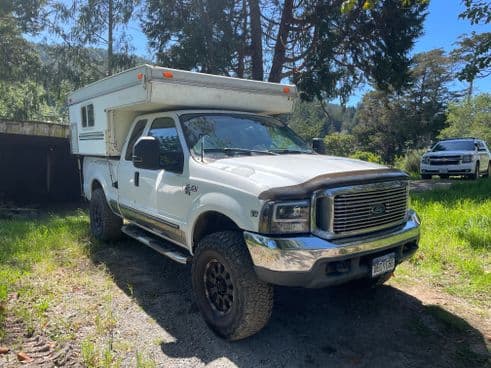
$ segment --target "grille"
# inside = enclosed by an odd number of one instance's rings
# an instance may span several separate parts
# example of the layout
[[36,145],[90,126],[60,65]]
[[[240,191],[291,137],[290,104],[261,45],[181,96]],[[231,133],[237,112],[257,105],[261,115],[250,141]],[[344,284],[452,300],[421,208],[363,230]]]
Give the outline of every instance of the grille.
[[332,237],[351,235],[384,229],[404,222],[406,216],[408,204],[408,188],[406,182],[384,183],[335,189],[317,200],[316,225],[323,232]]
[[430,164],[433,165],[458,165],[460,162],[460,156],[447,156],[443,157],[434,157],[430,158]]

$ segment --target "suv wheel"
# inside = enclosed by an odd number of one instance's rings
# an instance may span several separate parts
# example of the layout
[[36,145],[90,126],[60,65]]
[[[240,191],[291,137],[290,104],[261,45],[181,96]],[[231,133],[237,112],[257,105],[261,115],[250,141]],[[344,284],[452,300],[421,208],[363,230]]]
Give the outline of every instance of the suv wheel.
[[489,178],[491,175],[491,161],[489,164],[488,162],[488,167],[484,175],[482,176],[485,177]]
[[220,336],[228,340],[239,340],[255,334],[267,324],[271,315],[273,303],[273,286],[258,279],[255,273],[252,262],[241,233],[232,231],[212,233],[200,241],[193,257],[192,272],[192,282],[197,304],[207,324]]
[[432,176],[428,174],[421,174],[421,179],[424,180],[428,180],[432,178]]
[[98,188],[93,191],[90,203],[89,211],[91,232],[94,237],[99,240],[106,241],[116,240],[120,238],[121,234],[121,229],[123,222],[121,218],[113,213],[107,203],[105,195],[102,189]]
[[478,180],[480,177],[480,166],[479,162],[476,162],[475,171],[471,176],[472,179],[474,180]]
[[441,174],[443,175],[439,175],[441,179],[448,179],[449,177],[449,175],[447,174]]

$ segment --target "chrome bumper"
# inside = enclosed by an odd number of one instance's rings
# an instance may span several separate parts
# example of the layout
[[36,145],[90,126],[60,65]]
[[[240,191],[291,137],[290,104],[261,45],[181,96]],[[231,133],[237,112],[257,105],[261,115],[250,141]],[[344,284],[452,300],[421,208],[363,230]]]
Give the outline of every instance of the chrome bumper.
[[409,220],[398,228],[388,230],[365,236],[331,240],[326,240],[313,236],[291,237],[269,237],[249,232],[244,232],[244,237],[255,267],[265,270],[277,272],[310,272],[318,261],[324,261],[345,259],[391,248],[409,243],[418,243],[420,230],[420,221],[415,211],[409,211]]

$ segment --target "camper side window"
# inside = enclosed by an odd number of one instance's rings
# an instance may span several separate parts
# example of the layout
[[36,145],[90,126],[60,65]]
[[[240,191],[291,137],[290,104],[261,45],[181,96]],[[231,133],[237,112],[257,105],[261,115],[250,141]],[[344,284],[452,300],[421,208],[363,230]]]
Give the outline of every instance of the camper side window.
[[93,127],[94,125],[94,109],[93,104],[88,104],[90,105],[82,106],[81,109],[81,113],[82,127]]
[[88,127],[93,127],[94,125],[94,108],[93,104],[89,104],[88,106],[87,104],[87,122]]
[[86,106],[83,106],[81,109],[81,113],[82,127],[87,127],[87,111]]

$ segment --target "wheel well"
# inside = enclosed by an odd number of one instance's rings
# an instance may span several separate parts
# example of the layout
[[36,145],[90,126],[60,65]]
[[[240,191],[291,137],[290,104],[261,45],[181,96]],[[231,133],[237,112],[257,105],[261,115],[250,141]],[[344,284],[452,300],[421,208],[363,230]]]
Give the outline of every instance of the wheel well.
[[232,220],[228,217],[218,212],[213,211],[209,211],[202,214],[198,218],[194,227],[193,236],[193,252],[199,241],[209,234],[220,231],[229,230],[240,230],[239,226]]
[[92,183],[91,190],[91,192],[93,192],[97,189],[102,189],[102,186],[98,180],[94,180]]

